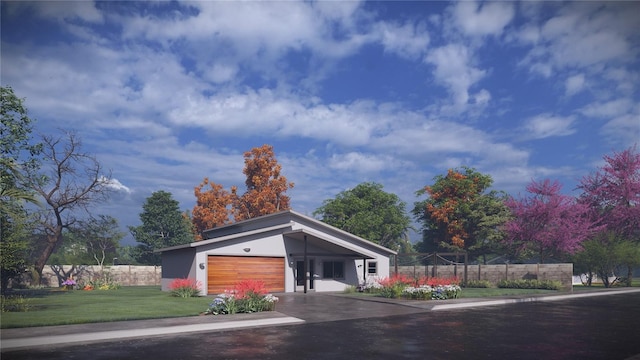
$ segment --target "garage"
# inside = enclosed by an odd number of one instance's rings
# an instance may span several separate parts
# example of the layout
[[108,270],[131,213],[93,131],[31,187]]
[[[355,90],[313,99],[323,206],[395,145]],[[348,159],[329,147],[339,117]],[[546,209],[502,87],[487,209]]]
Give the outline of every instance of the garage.
[[208,261],[207,294],[218,294],[228,290],[233,289],[234,285],[239,281],[247,279],[261,280],[265,283],[266,287],[269,292],[285,292],[285,261],[284,257],[233,256],[228,256],[208,255]]

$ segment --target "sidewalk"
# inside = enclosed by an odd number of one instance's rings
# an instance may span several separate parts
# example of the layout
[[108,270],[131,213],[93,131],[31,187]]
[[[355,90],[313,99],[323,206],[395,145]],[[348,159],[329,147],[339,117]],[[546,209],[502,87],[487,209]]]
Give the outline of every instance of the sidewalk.
[[390,316],[431,311],[438,311],[539,301],[555,301],[578,298],[640,292],[640,289],[630,289],[614,290],[555,295],[502,297],[498,298],[457,299],[440,301],[417,301],[353,296],[342,294],[279,294],[280,300],[277,306],[277,311],[260,313],[217,316],[204,316],[115,322],[13,329],[0,329],[0,349],[4,351],[44,346],[48,347],[78,343],[96,342],[198,332],[218,331],[269,326],[293,325],[307,323]]

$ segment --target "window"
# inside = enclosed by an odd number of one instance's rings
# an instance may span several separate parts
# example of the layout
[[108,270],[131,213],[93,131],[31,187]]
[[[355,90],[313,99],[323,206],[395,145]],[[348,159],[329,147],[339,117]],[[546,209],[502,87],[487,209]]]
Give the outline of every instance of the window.
[[367,270],[368,274],[372,275],[376,275],[377,273],[377,262],[369,262],[368,264],[368,268]]
[[323,261],[323,278],[344,279],[344,261]]

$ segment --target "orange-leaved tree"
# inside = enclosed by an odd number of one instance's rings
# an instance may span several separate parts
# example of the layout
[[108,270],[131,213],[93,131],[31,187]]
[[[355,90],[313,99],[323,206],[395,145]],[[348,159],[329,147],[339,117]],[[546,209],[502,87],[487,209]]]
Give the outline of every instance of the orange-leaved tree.
[[232,193],[235,194],[233,207],[235,220],[238,221],[269,214],[280,211],[286,210],[290,208],[290,199],[285,193],[289,188],[293,188],[294,184],[288,182],[285,176],[281,175],[281,167],[276,158],[273,149],[271,145],[266,144],[262,146],[254,148],[250,151],[244,153],[245,165],[243,172],[246,176],[245,183],[247,190],[242,196],[237,196],[236,192],[236,188],[232,188]]
[[473,223],[475,217],[474,213],[478,211],[478,200],[486,189],[492,184],[491,176],[481,174],[470,168],[464,167],[456,170],[449,169],[446,176],[439,175],[434,178],[435,183],[419,191],[417,195],[428,194],[430,199],[416,203],[414,214],[418,220],[423,223],[423,242],[431,252],[433,246],[455,250],[467,250],[473,241],[469,242],[478,229]]
[[194,191],[197,203],[192,212],[192,220],[196,230],[197,238],[201,240],[201,235],[204,230],[233,222],[256,217],[290,209],[290,198],[284,193],[295,185],[287,181],[286,177],[281,174],[281,165],[277,162],[272,146],[266,144],[244,153],[245,165],[243,172],[246,176],[245,184],[247,189],[245,193],[239,196],[237,186],[232,186],[230,191],[226,191],[222,185],[211,182],[206,178]]
[[197,240],[201,240],[201,235],[204,230],[229,223],[231,218],[229,216],[231,211],[230,207],[233,202],[233,195],[224,189],[222,185],[210,182],[208,178],[204,178],[203,182],[194,189],[194,193],[196,197],[196,204],[192,211],[191,217],[195,230]]

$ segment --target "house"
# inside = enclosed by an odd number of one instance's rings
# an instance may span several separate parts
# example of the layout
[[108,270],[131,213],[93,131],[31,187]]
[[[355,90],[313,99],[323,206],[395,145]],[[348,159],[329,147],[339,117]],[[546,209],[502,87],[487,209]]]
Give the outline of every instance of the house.
[[307,216],[288,210],[207,230],[203,234],[205,240],[158,250],[162,256],[162,290],[166,291],[175,278],[188,278],[200,281],[203,285],[202,295],[223,293],[225,289],[231,289],[239,280],[248,279],[263,280],[270,292],[342,291],[349,286],[356,286],[370,276],[389,277],[389,257],[396,252]]

